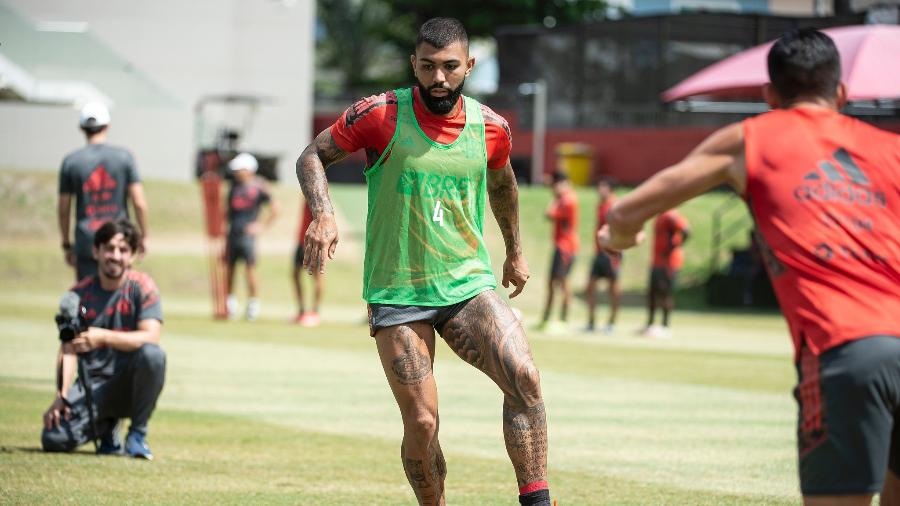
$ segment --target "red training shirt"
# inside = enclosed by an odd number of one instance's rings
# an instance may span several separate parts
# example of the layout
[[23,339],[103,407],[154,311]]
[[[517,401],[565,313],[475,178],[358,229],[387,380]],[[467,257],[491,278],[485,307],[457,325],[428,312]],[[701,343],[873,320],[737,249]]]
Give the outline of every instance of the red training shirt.
[[873,335],[900,335],[900,163],[900,136],[886,132],[832,110],[812,106],[770,112],[743,122],[747,181],[745,196],[764,241],[762,248],[777,297],[790,329],[798,358],[804,345],[816,355],[849,341]]
[[309,207],[308,203],[304,203],[301,209],[301,224],[298,230],[297,242],[302,245],[304,242],[306,232],[311,223],[313,219],[311,210]]
[[671,272],[675,272],[682,268],[684,261],[683,250],[682,246],[686,231],[690,228],[687,220],[674,208],[659,215],[654,223],[654,242],[652,267],[657,268],[665,268]]
[[[367,154],[368,166],[372,166],[387,147],[395,132],[397,119],[397,99],[394,90],[362,99],[350,106],[330,128],[331,135],[338,147],[347,152],[365,149]],[[465,125],[466,118],[465,107],[461,106],[455,116],[449,117],[434,114],[424,106],[420,97],[418,87],[413,87],[413,108],[416,119],[421,129],[431,140],[443,144],[450,144],[457,138]],[[484,105],[480,104],[485,127],[485,135],[488,169],[502,169],[509,161],[511,146],[511,137],[509,127],[505,119]]]
[[554,200],[549,212],[550,216],[554,223],[553,237],[555,246],[564,253],[571,255],[575,254],[579,248],[578,229],[578,206],[577,197],[574,191],[567,191],[559,198]]

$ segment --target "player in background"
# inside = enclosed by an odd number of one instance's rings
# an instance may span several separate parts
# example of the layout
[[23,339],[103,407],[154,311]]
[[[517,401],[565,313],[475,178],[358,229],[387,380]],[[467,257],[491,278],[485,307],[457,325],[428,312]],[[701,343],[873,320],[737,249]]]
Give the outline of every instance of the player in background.
[[[97,262],[93,255],[93,236],[97,229],[108,221],[128,218],[128,199],[132,201],[142,238],[137,254],[146,254],[148,230],[148,206],[134,159],[128,150],[107,144],[110,114],[105,105],[95,102],[86,104],[80,112],[79,126],[86,138],[87,145],[66,156],[60,169],[57,213],[63,253],[66,263],[75,268],[76,280],[97,272]],[[76,210],[75,222],[74,247],[70,238],[71,214],[73,197]]]
[[793,339],[798,383],[794,391],[799,410],[797,426],[800,485],[805,505],[869,505],[875,493],[881,492],[881,505],[900,506],[900,227],[900,137],[839,113],[847,100],[838,51],[829,36],[812,29],[791,30],[775,42],[768,54],[769,83],[762,91],[773,111],[723,128],[711,135],[681,162],[662,171],[615,204],[600,235],[604,247],[619,251],[640,242],[643,223],[652,216],[725,183],[745,198],[757,226],[766,266]]
[[[674,307],[674,292],[679,271],[683,266],[684,261],[683,244],[690,235],[689,223],[676,209],[670,209],[660,214],[654,222],[654,235],[653,254],[649,279],[647,300],[648,310],[648,320],[645,328],[641,331],[642,335],[659,338],[666,338],[671,337],[670,323],[670,315]],[[662,324],[658,326],[655,322],[656,310],[659,306],[662,310]]]
[[[226,306],[229,318],[234,318],[237,313],[237,299],[234,293],[234,280],[237,261],[244,260],[248,297],[246,319],[252,321],[259,317],[260,305],[258,297],[258,283],[256,273],[256,237],[265,229],[269,228],[278,216],[280,207],[263,183],[256,175],[258,164],[257,159],[248,153],[241,153],[228,163],[234,177],[234,182],[228,194],[227,219],[229,226],[226,242],[227,282],[227,293]],[[259,220],[259,213],[262,205],[268,205],[269,210],[267,219],[262,224]]]
[[564,172],[556,170],[552,175],[552,186],[554,198],[545,212],[546,219],[553,221],[553,238],[554,250],[550,266],[547,297],[541,323],[539,329],[550,329],[548,326],[555,293],[557,291],[561,292],[560,320],[564,325],[567,320],[568,310],[571,300],[571,291],[568,281],[568,277],[579,247],[578,232],[578,202],[576,194]]
[[597,185],[598,202],[595,235],[595,242],[596,250],[585,292],[588,306],[588,322],[586,328],[587,332],[593,332],[595,328],[596,293],[599,280],[604,279],[608,280],[608,294],[610,309],[609,317],[606,324],[601,331],[606,335],[613,334],[620,304],[621,295],[619,281],[619,274],[622,257],[620,252],[608,252],[602,249],[596,233],[606,224],[606,218],[608,211],[615,201],[612,185],[608,179],[601,179]]
[[319,308],[324,287],[324,279],[322,273],[315,269],[312,273],[314,288],[312,299],[312,311],[307,312],[304,300],[301,277],[303,272],[304,248],[304,238],[308,228],[312,221],[312,211],[304,201],[301,211],[301,219],[298,231],[298,242],[293,261],[292,280],[299,311],[293,321],[303,326],[314,327],[320,324]]

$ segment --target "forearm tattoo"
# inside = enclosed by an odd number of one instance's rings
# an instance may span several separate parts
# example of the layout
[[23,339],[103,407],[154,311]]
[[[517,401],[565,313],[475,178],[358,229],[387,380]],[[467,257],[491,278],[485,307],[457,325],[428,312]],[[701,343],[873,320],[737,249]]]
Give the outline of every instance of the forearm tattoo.
[[330,130],[325,130],[317,136],[313,143],[306,147],[298,159],[296,165],[296,174],[305,198],[314,216],[324,213],[333,213],[333,208],[328,193],[327,181],[325,173],[325,168],[333,163],[346,157],[348,153],[339,148],[330,134]]
[[422,383],[432,372],[430,356],[422,353],[416,345],[412,336],[408,334],[402,334],[396,337],[403,340],[403,353],[391,361],[391,369],[400,384],[407,385],[416,385]]
[[504,239],[507,256],[521,253],[521,247],[519,231],[518,192],[517,182],[511,166],[508,162],[504,168],[496,170],[489,169],[487,178],[488,192],[491,207]]

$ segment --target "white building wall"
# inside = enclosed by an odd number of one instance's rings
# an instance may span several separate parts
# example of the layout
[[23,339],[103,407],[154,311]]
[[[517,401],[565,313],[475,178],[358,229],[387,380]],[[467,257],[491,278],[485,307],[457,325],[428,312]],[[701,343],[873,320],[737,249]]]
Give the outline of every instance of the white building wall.
[[[118,101],[113,107],[109,142],[126,146],[134,152],[144,178],[187,179],[192,177],[194,160],[193,107],[199,97],[211,94],[240,93],[273,96],[275,105],[261,107],[246,146],[280,156],[279,171],[282,180],[292,179],[294,161],[302,148],[310,141],[313,88],[315,0],[120,0],[4,0],[9,6],[33,21],[87,21],[90,33],[118,53],[176,99],[170,106],[153,106]],[[65,154],[83,144],[84,138],[77,126],[77,112],[73,108],[6,103],[0,102],[0,168],[56,169]]]

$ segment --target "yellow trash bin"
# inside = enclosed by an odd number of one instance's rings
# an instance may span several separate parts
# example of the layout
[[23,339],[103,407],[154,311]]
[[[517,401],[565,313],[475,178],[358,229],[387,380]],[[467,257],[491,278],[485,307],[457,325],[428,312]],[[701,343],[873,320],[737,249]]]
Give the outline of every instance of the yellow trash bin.
[[571,142],[558,144],[556,148],[557,158],[557,168],[567,174],[572,184],[576,185],[585,186],[590,185],[593,159],[593,152],[590,145],[582,143]]

